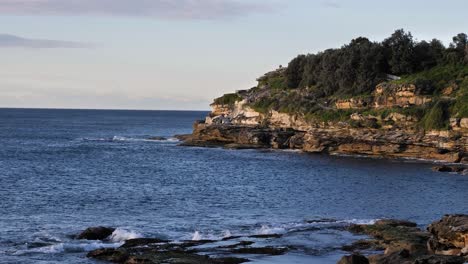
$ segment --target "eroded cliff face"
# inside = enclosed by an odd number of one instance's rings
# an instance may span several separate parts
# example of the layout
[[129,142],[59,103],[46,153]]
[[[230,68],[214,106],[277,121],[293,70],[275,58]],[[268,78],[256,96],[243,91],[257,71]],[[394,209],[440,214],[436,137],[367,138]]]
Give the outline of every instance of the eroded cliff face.
[[[425,131],[416,127],[417,118],[399,113],[392,113],[385,117],[366,115],[354,113],[350,116],[351,122],[321,122],[307,119],[300,115],[292,115],[271,110],[266,113],[257,112],[248,105],[249,98],[245,98],[232,105],[212,105],[212,111],[206,120],[195,123],[192,137],[185,143],[189,145],[221,145],[234,148],[257,148],[298,149],[306,152],[378,156],[435,160],[439,161],[468,163],[468,118],[450,118],[450,129],[442,131]],[[416,105],[420,105],[428,102],[432,99],[415,94],[416,86],[378,85],[373,96],[367,102],[356,100],[346,103],[342,101],[336,102],[336,108],[358,108],[368,105],[375,108]],[[384,124],[378,128],[372,128],[373,123]],[[357,127],[355,123],[365,125]]]

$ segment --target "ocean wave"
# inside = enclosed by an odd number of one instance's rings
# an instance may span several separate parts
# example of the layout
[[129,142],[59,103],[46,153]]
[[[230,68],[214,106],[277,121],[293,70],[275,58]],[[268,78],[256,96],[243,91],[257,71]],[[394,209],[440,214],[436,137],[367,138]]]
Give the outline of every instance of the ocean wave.
[[184,236],[187,239],[195,241],[204,240],[219,240],[230,237],[247,237],[261,235],[285,235],[300,232],[313,232],[323,230],[343,230],[343,228],[353,224],[369,225],[374,223],[380,219],[339,219],[317,218],[294,222],[278,223],[261,223],[253,225],[249,228],[241,227],[243,228],[236,228],[229,230],[218,231],[208,230],[197,230]]
[[202,240],[202,236],[200,232],[199,231],[195,231],[192,236],[192,239],[190,239],[194,241],[198,241]]
[[143,236],[137,232],[125,230],[120,228],[118,228],[109,236],[109,240],[113,242],[123,242],[126,240],[138,238],[140,238]]
[[62,253],[66,252],[69,253],[86,252],[101,248],[113,248],[120,247],[124,242],[112,243],[106,243],[99,241],[94,241],[87,243],[59,243],[48,246],[42,247],[33,248],[24,250],[20,250],[16,251],[13,255],[21,255],[33,253],[52,254]]

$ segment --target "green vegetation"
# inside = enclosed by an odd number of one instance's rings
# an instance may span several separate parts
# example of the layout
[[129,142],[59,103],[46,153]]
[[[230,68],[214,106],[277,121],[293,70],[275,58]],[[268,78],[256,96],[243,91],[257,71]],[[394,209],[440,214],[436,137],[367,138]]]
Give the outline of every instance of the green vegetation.
[[446,64],[437,66],[426,71],[419,72],[414,74],[403,76],[400,80],[392,81],[392,83],[399,84],[415,84],[418,88],[420,94],[439,94],[445,88],[451,85],[457,85],[462,82],[463,82],[466,77],[468,77],[468,65],[460,64]]
[[235,102],[240,101],[242,100],[242,96],[241,98],[237,93],[229,93],[231,94],[226,94],[214,100],[214,104],[227,105],[234,105]]
[[[300,55],[291,60],[288,66],[268,73],[258,79],[258,86],[242,94],[227,94],[215,100],[216,104],[232,105],[237,101],[248,97],[250,106],[255,110],[265,114],[272,110],[304,117],[308,120],[335,122],[345,121],[356,127],[371,127],[375,128],[393,123],[387,117],[394,112],[419,119],[418,126],[425,129],[444,129],[448,127],[450,117],[468,117],[468,35],[461,33],[454,37],[452,43],[446,48],[440,40],[420,41],[413,40],[412,34],[401,29],[396,31],[389,37],[381,42],[373,42],[366,38],[360,37],[337,49],[330,49],[314,54]],[[414,84],[416,88],[415,94],[430,97],[432,102],[418,106],[386,108],[380,109],[372,108],[375,87],[381,82],[389,82],[393,84]],[[336,110],[335,101],[344,99],[354,99],[362,109]],[[375,117],[353,122],[349,116],[354,113],[361,114],[366,117]],[[387,88],[380,99],[387,100],[384,96],[393,96],[395,91]]]
[[316,111],[307,113],[305,116],[306,120],[315,120],[323,122],[333,122],[344,121],[349,120],[350,115],[356,112],[357,111],[340,109],[326,110],[321,109]]
[[285,72],[287,90],[314,86],[318,87],[316,97],[343,96],[354,96],[369,93],[379,83],[386,80],[388,74],[397,75],[408,75],[429,70],[437,66],[443,66],[423,77],[422,81],[429,80],[434,76],[438,79],[443,78],[437,74],[457,72],[456,67],[466,68],[468,51],[465,47],[468,45],[468,36],[462,33],[453,38],[453,43],[447,48],[438,40],[434,39],[430,42],[424,41],[418,42],[413,39],[411,33],[407,33],[403,30],[398,30],[382,42],[372,42],[366,38],[360,37],[352,40],[350,44],[345,45],[338,49],[330,49],[317,54],[299,55],[290,62]]
[[422,120],[423,127],[427,130],[438,129],[436,130],[447,129],[448,127],[448,112],[447,110],[448,106],[447,102],[442,101],[438,101],[438,102],[434,104],[430,110],[424,116]]
[[455,117],[464,118],[468,117],[468,74],[459,85],[459,88],[456,95],[456,100],[451,109],[450,110],[451,116]]

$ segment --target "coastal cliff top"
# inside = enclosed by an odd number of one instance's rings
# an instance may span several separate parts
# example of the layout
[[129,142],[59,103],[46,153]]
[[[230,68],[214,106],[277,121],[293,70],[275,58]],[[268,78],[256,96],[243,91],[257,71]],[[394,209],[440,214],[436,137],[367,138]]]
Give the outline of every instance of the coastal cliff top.
[[258,78],[258,85],[250,89],[227,94],[214,100],[213,107],[218,108],[232,109],[237,102],[244,102],[243,107],[249,107],[259,113],[266,115],[272,111],[300,117],[310,121],[331,122],[347,121],[352,123],[361,119],[375,119],[379,122],[367,122],[370,127],[378,128],[387,125],[383,120],[397,116],[408,121],[412,126],[429,130],[446,130],[460,125],[460,120],[466,121],[468,117],[468,36],[463,33],[456,35],[448,47],[444,46],[441,41],[434,39],[430,41],[415,41],[411,34],[399,29],[382,42],[373,42],[362,36],[337,49],[329,49],[315,54],[299,55],[290,62],[287,67],[281,67]]

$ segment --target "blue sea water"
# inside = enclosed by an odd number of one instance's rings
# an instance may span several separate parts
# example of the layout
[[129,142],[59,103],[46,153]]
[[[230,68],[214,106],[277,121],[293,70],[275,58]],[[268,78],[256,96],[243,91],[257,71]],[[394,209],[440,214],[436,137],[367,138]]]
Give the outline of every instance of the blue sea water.
[[[0,109],[0,263],[96,263],[85,257],[87,251],[97,248],[115,246],[125,239],[135,237],[163,237],[177,240],[199,238],[215,239],[230,235],[281,233],[283,238],[268,242],[277,245],[293,245],[296,249],[282,257],[255,257],[252,263],[334,263],[343,253],[338,248],[357,238],[335,226],[349,223],[366,223],[382,218],[398,218],[412,220],[423,226],[448,213],[468,213],[468,176],[439,173],[430,170],[432,164],[420,162],[314,155],[290,151],[256,150],[228,150],[215,148],[180,147],[173,135],[190,133],[193,121],[205,117],[206,112],[160,111]],[[73,240],[71,236],[88,227],[98,225],[118,227],[111,242]],[[164,136],[167,140],[147,140],[153,136]]]

